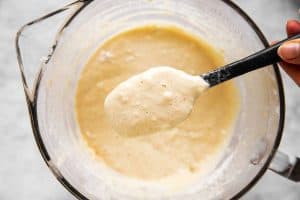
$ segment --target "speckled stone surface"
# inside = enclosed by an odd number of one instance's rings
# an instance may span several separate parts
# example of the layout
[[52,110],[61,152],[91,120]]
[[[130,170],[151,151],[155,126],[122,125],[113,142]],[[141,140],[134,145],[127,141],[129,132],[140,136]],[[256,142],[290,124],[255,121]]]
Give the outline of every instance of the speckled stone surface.
[[[0,109],[1,110],[0,119],[0,200],[64,200],[75,199],[72,195],[67,192],[55,179],[44,163],[39,153],[33,138],[20,79],[14,48],[14,36],[18,28],[26,22],[34,18],[61,6],[70,1],[62,0],[53,0],[49,1],[35,0],[28,0],[24,1],[16,0],[0,0]],[[287,19],[292,18],[299,18],[298,13],[298,9],[300,6],[300,1],[296,0],[236,0],[237,3],[254,19],[270,41],[280,39],[285,36],[284,25]],[[283,151],[300,156],[300,90],[285,74],[283,77],[285,86],[287,110],[286,117],[286,126],[284,136],[280,146]],[[248,200],[300,200],[300,184],[295,184],[280,177],[271,172],[267,172],[257,185],[246,195],[241,199]]]

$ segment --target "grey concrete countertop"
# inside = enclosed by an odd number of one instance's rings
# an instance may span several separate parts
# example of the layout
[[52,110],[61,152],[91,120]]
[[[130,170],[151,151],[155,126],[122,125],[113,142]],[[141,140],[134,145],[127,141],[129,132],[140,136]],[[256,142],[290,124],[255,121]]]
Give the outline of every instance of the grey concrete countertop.
[[[20,26],[34,18],[61,6],[70,0],[53,0],[49,1],[35,0],[28,0],[24,1],[16,0],[0,0],[0,108],[1,112],[0,119],[0,200],[63,200],[74,199],[55,179],[44,163],[39,153],[33,138],[20,79],[20,75],[18,70],[14,47],[14,37],[17,30]],[[299,18],[298,13],[300,6],[300,1],[296,0],[236,0],[237,3],[254,19],[270,41],[280,39],[285,37],[284,26],[287,19],[292,18]],[[286,152],[300,156],[300,90],[285,74],[284,77],[287,109],[285,133],[280,147]],[[271,172],[267,172],[256,186],[246,195],[241,199],[248,200],[283,200],[300,200],[300,184],[296,184],[286,180]]]

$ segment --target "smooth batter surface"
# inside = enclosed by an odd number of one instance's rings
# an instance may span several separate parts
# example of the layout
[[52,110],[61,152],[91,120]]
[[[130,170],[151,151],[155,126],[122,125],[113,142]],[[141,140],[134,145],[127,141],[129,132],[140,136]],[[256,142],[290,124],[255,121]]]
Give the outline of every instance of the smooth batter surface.
[[155,66],[172,66],[193,75],[201,74],[224,64],[223,56],[206,43],[187,33],[178,28],[166,26],[148,26],[131,29],[113,37],[102,44],[86,64],[79,81],[76,97],[76,105],[77,119],[84,139],[97,156],[99,160],[116,171],[126,176],[142,180],[149,180],[154,181],[168,179],[175,183],[206,171],[214,167],[231,136],[231,131],[239,110],[239,93],[232,82],[228,82],[204,92],[195,102],[192,112],[187,119],[173,128],[153,134],[136,137],[123,137],[113,129],[104,111],[104,102],[106,97],[117,85],[131,77]]
[[112,126],[116,131],[124,136],[139,136],[153,133],[172,128],[186,119],[192,110],[195,101],[198,97],[209,85],[199,76],[193,76],[184,72],[184,71],[165,66],[157,66],[137,75],[133,76],[127,80],[121,83],[109,93],[104,102],[104,108],[107,116],[110,121]]

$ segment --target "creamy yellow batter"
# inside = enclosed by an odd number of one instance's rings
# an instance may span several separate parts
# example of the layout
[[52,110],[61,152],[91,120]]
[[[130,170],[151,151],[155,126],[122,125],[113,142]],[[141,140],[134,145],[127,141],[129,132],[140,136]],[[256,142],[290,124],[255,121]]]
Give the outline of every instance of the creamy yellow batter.
[[131,77],[155,66],[172,66],[193,75],[201,74],[224,64],[222,55],[208,44],[193,35],[175,27],[158,25],[149,25],[149,26],[134,28],[114,36],[101,45],[87,63],[81,75],[78,85],[76,97],[76,110],[78,123],[83,137],[88,145],[95,153],[100,161],[121,174],[142,180],[160,180],[171,177],[182,178],[206,171],[207,166],[214,166],[229,140],[233,126],[239,110],[239,96],[236,86],[231,82],[227,82],[205,92],[195,101],[191,114],[183,121],[173,128],[157,131],[157,133],[132,137],[124,137],[112,128],[110,121],[104,110],[104,102],[107,96],[117,85]]
[[175,69],[168,66],[157,66],[137,75],[133,76],[120,84],[109,93],[104,102],[104,110],[112,125],[117,132],[125,136],[139,136],[147,134],[155,133],[159,131],[172,128],[187,118],[193,108],[193,105],[198,96],[209,86],[199,75],[195,76],[190,75],[181,70]]

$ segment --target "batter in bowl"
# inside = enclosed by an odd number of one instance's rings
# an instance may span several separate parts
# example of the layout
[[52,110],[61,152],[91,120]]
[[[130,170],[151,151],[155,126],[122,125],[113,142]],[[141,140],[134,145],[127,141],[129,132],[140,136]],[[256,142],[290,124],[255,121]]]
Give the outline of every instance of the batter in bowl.
[[[118,133],[113,127],[104,109],[104,103],[107,96],[117,85],[133,76],[156,66],[172,66],[189,74],[196,75],[206,72],[224,64],[223,55],[205,42],[191,34],[177,27],[162,25],[149,25],[131,29],[116,35],[103,43],[87,62],[83,70],[78,84],[75,109],[77,114],[77,119],[83,138],[89,147],[96,155],[98,160],[123,176],[144,181],[162,181],[166,180],[175,185],[183,180],[192,181],[197,175],[207,173],[214,168],[222,155],[231,137],[232,129],[239,112],[239,93],[233,82],[229,81],[205,92],[194,102],[193,110],[186,119],[172,128],[163,129],[152,134],[141,134],[137,131],[131,138]],[[136,104],[143,105],[142,101]],[[133,112],[131,117],[135,117]]]

